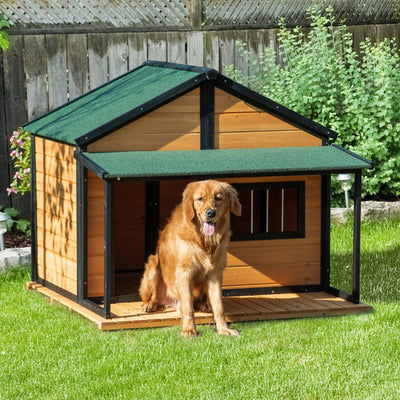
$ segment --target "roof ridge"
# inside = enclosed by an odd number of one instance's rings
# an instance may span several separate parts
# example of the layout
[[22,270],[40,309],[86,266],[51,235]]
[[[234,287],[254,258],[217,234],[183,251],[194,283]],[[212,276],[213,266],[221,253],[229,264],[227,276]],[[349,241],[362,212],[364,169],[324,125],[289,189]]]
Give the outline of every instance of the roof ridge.
[[220,74],[215,69],[207,67],[202,67],[193,65],[185,64],[175,63],[164,61],[150,60],[146,60],[142,65],[157,67],[174,69],[200,73],[205,73],[207,74],[211,72],[213,73]]

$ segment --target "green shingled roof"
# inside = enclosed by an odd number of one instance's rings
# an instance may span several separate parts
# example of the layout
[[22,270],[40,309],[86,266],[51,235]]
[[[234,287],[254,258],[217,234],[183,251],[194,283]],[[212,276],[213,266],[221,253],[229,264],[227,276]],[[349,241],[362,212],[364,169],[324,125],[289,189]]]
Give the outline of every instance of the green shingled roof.
[[154,151],[86,153],[76,154],[86,165],[90,169],[105,179],[127,178],[138,179],[151,178],[184,177],[188,176],[198,177],[247,175],[271,175],[309,173],[331,172],[332,173],[344,171],[349,172],[372,167],[372,163],[352,153],[346,151],[336,146],[316,146],[314,147],[264,148],[252,149],[230,149],[175,151]]
[[125,116],[129,121],[129,114],[134,110],[150,101],[154,101],[158,97],[203,74],[210,70],[206,68],[193,68],[177,69],[148,65],[142,66],[123,75],[92,91],[33,121],[24,126],[25,130],[46,137],[73,144],[78,137],[84,136],[115,120],[116,124],[121,123],[121,117]]

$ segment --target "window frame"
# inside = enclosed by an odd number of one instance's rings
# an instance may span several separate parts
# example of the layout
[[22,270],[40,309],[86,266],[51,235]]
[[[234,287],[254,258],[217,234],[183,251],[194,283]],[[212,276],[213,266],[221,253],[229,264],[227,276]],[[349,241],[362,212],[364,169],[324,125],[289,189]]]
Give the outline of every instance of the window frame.
[[[276,239],[305,238],[305,181],[284,181],[282,182],[267,182],[245,183],[231,184],[238,192],[242,190],[264,190],[266,191],[270,189],[297,189],[297,231],[266,232],[246,233],[236,233],[237,218],[242,218],[231,214],[231,230],[232,232],[231,241],[265,240]],[[266,207],[263,216],[268,211]],[[284,212],[282,208],[281,216]]]

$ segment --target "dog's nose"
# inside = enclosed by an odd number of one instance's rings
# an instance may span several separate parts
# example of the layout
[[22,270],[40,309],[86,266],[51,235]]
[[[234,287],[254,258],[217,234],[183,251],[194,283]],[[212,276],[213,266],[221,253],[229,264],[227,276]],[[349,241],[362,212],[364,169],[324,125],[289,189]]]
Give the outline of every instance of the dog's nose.
[[216,211],[213,209],[207,209],[205,213],[207,215],[205,216],[211,219],[215,217],[216,215]]

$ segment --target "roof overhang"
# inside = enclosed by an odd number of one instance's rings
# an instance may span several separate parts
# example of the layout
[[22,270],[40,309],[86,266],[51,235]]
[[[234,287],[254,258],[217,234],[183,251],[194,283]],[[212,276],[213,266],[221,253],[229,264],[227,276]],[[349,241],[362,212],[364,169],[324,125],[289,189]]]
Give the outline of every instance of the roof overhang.
[[271,148],[199,150],[177,151],[139,151],[117,152],[102,152],[92,153],[75,151],[75,157],[80,163],[104,180],[147,180],[177,178],[195,178],[253,176],[275,176],[331,173],[354,172],[367,168],[373,168],[373,163],[338,146],[326,146]]

